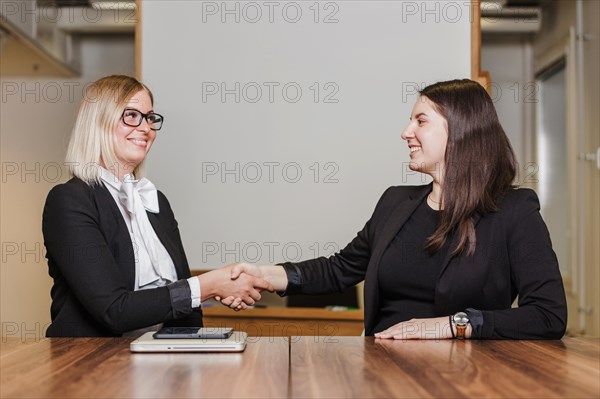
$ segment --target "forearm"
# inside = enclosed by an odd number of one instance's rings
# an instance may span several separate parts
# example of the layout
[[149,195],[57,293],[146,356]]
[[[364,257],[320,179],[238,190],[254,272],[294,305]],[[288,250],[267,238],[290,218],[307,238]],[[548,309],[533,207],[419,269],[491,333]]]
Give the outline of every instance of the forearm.
[[325,294],[339,292],[364,280],[366,269],[360,270],[356,267],[352,266],[345,254],[336,254],[328,258],[322,257],[295,263],[287,262],[282,265],[286,274],[288,282],[284,295],[293,295],[302,294],[306,295],[319,294]]
[[125,292],[113,300],[98,300],[90,305],[88,300],[86,309],[106,327],[116,333],[122,333],[182,317],[188,314],[192,311],[191,307],[179,301],[186,299],[185,287],[179,286],[168,286],[145,290]]
[[224,278],[224,276],[219,276],[219,270],[214,270],[209,272],[204,273],[196,277],[200,284],[200,296],[201,302],[205,301],[212,298],[217,295],[217,288],[219,284],[219,278]]
[[281,292],[286,290],[288,284],[288,280],[287,275],[283,267],[279,265],[266,265],[264,266],[260,266],[261,271],[263,272],[263,276],[267,281],[271,283],[276,291]]
[[557,306],[551,307],[547,305],[546,308],[540,306],[526,305],[518,308],[490,311],[482,311],[484,322],[482,326],[480,339],[560,339],[564,335],[566,327],[566,311]]

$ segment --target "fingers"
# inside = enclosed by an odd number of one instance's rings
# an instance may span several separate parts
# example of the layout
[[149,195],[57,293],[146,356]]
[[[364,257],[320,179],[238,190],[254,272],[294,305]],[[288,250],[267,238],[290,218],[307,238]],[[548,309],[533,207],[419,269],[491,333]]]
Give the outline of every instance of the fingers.
[[241,298],[235,298],[234,296],[230,296],[221,300],[220,299],[221,304],[230,308],[237,311],[240,310],[244,310],[248,308],[248,305],[247,305],[243,302]]
[[[261,295],[259,291],[255,289],[251,289],[253,290],[250,290],[249,295],[253,300],[257,302],[260,301],[261,297]],[[246,302],[245,300],[244,302]]]
[[230,278],[233,280],[237,279],[242,273],[244,273],[255,276],[260,276],[261,272],[258,266],[246,263],[236,263],[231,265],[230,274]]
[[261,297],[261,296],[260,292],[255,289],[251,287],[242,294],[241,299],[242,303],[251,306],[255,305],[256,302],[260,301]]
[[238,263],[233,266],[230,272],[231,279],[234,280],[238,278],[245,270],[242,264]]
[[262,290],[266,290],[270,292],[274,292],[275,290],[272,284],[268,281],[262,278],[256,278],[253,283],[254,287]]
[[398,340],[403,339],[419,339],[421,334],[420,335],[419,325],[411,321],[402,322],[390,327],[384,331],[374,334],[375,338],[386,339],[394,339]]
[[375,338],[386,339],[391,339],[395,336],[386,331],[381,331],[383,332],[376,333],[374,334]]
[[405,339],[406,337],[401,333],[403,332],[383,332],[375,334],[375,338],[384,339],[397,339],[395,340],[401,339]]
[[232,309],[237,310],[242,310],[237,308],[242,308],[242,306],[246,306],[242,301],[242,299],[240,298],[235,298],[235,300],[228,306]]
[[239,298],[241,298],[241,301],[247,305],[252,306],[261,298],[260,293],[250,286],[240,290]]
[[260,269],[256,266],[241,263],[228,266],[229,271],[223,270],[230,274],[230,279],[222,282],[218,289],[218,294],[214,297],[224,305],[236,310],[241,310],[253,305],[262,298],[260,291],[267,290],[273,292],[274,288],[272,284],[263,278],[248,273],[247,271],[256,272],[260,273]]
[[[236,297],[240,297],[245,304],[251,306],[255,304],[255,302],[260,300],[261,296],[259,290],[255,289],[254,286],[255,278],[247,274],[243,274],[236,280],[231,282],[237,287],[232,291],[232,295],[235,295]],[[239,293],[236,295],[235,292]]]
[[250,296],[247,296],[242,298],[243,303],[247,304],[245,305],[253,306],[255,304],[255,300]]
[[237,263],[230,266],[230,278],[233,280],[237,279],[242,273],[245,273],[252,276],[257,277],[262,277],[262,271],[260,267],[256,265],[245,263]]
[[236,298],[234,296],[230,296],[226,298],[224,298],[221,300],[219,301],[224,305],[230,307],[232,303],[233,303]]
[[405,326],[404,323],[399,323],[395,325],[394,325],[383,331],[374,334],[375,338],[386,339],[401,339],[405,338],[404,335]]

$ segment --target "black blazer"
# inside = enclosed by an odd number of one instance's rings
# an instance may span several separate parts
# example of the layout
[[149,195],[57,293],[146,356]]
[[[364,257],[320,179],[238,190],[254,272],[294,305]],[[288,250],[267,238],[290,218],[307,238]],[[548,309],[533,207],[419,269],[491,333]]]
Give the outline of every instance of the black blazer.
[[[168,325],[202,326],[202,314],[200,309],[192,310],[189,284],[183,279],[164,287],[153,289],[134,291],[135,277],[134,249],[123,216],[107,188],[102,184],[89,185],[75,177],[66,183],[54,187],[48,195],[44,209],[42,227],[50,275],[53,279],[51,314],[52,322],[46,332],[47,337],[119,336],[126,332],[164,322]],[[180,237],[178,226],[166,197],[159,190],[158,197],[160,210],[159,214],[147,213],[154,230],[173,260],[179,279],[190,278],[190,271]]]
[[[475,215],[476,251],[472,256],[448,254],[437,277],[434,304],[436,316],[446,316],[470,307],[482,311],[483,323],[479,338],[490,339],[560,339],[565,332],[567,315],[566,301],[562,280],[547,228],[539,213],[539,201],[534,191],[527,189],[514,189],[507,193],[500,202],[498,211],[484,215]],[[335,292],[365,281],[365,333],[372,336],[379,309],[378,267],[384,251],[413,212],[431,191],[431,185],[390,187],[380,199],[371,218],[353,240],[339,253],[328,258],[323,257],[303,262],[283,264],[289,281],[285,294],[310,294]],[[511,305],[518,295],[518,308],[511,309]],[[450,248],[454,248],[456,237],[450,237]]]

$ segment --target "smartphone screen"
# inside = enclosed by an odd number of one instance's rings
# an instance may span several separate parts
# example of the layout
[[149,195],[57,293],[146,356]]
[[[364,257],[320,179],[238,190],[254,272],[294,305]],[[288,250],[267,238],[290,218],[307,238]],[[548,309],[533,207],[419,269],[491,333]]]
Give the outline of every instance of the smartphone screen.
[[233,328],[228,328],[206,327],[201,328],[195,327],[165,327],[153,334],[153,337],[157,339],[227,339],[233,332]]

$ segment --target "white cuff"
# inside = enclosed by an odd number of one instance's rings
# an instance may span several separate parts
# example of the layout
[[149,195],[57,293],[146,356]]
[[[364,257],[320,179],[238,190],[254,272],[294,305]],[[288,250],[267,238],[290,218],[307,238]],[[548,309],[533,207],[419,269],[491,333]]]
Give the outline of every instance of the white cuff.
[[196,308],[200,307],[201,303],[201,290],[199,281],[197,277],[191,277],[187,279],[187,280],[189,284],[191,292],[191,298],[192,302],[191,304],[192,308]]

